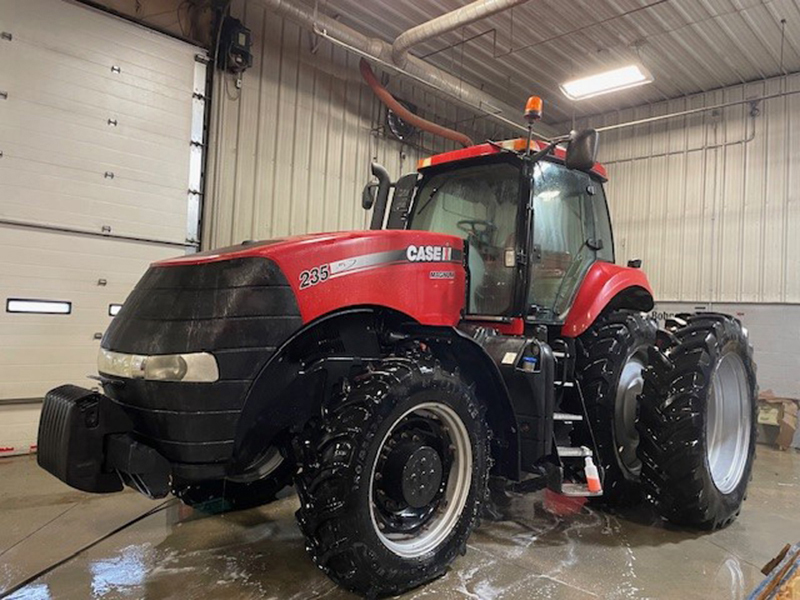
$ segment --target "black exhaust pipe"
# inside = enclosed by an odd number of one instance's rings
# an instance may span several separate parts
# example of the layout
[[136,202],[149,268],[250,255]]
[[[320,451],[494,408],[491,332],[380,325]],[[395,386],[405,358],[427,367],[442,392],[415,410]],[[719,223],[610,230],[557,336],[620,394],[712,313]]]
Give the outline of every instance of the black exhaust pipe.
[[[388,201],[388,196],[392,183],[387,170],[381,165],[375,162],[371,162],[371,172],[378,180],[377,184],[371,183],[365,186],[362,196],[362,206],[365,210],[369,210],[374,204],[374,209],[369,229],[376,230],[382,229]],[[373,190],[377,187],[377,191],[373,196]]]

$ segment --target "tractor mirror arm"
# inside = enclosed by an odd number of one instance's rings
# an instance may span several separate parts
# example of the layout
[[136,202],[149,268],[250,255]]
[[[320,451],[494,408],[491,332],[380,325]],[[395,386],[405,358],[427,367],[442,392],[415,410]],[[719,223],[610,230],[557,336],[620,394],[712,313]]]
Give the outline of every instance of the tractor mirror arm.
[[532,164],[537,162],[553,151],[559,142],[557,141],[553,141],[547,145],[544,149],[540,150],[533,154],[529,154],[529,160]]
[[551,139],[546,147],[532,154],[530,152],[530,145],[526,154],[526,155],[532,164],[537,162],[549,154],[560,144],[571,141],[571,136],[567,135]]

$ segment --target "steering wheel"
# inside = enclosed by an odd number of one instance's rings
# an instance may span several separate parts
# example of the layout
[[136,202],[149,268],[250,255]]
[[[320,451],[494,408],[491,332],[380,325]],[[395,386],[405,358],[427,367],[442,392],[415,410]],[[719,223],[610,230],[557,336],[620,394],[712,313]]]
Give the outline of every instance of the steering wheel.
[[491,234],[496,228],[494,224],[485,220],[475,219],[473,220],[467,219],[458,221],[457,224],[458,228],[482,242],[487,243]]

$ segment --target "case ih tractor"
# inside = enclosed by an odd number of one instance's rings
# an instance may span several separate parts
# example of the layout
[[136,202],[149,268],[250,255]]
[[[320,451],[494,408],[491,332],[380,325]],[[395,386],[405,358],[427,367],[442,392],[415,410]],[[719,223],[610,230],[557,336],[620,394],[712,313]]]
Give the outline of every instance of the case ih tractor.
[[747,333],[734,317],[711,313],[679,315],[660,330],[643,314],[654,306],[651,288],[639,265],[615,266],[612,233],[604,190],[606,171],[595,160],[597,133],[589,129],[546,144],[524,139],[486,143],[426,158],[416,172],[393,183],[378,165],[372,167],[380,183],[366,187],[362,203],[374,209],[370,231],[309,235],[245,244],[154,263],[136,286],[103,337],[98,363],[102,393],[66,384],[46,394],[39,432],[39,464],[69,485],[90,492],[114,492],[127,485],[155,499],[171,493],[192,506],[237,509],[266,503],[293,482],[301,499],[297,518],[315,564],[344,587],[368,596],[396,594],[438,577],[461,552],[487,504],[487,489],[527,492],[544,488],[616,507],[647,499],[666,520],[711,531],[729,524],[740,512],[754,457],[756,377]]

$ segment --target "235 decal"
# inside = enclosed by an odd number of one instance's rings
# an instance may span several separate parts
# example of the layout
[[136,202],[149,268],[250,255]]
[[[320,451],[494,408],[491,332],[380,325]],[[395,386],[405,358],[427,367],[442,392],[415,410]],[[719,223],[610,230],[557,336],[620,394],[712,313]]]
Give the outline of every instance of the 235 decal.
[[301,272],[299,276],[300,282],[300,290],[316,285],[325,281],[330,277],[330,269],[328,264],[324,264]]

